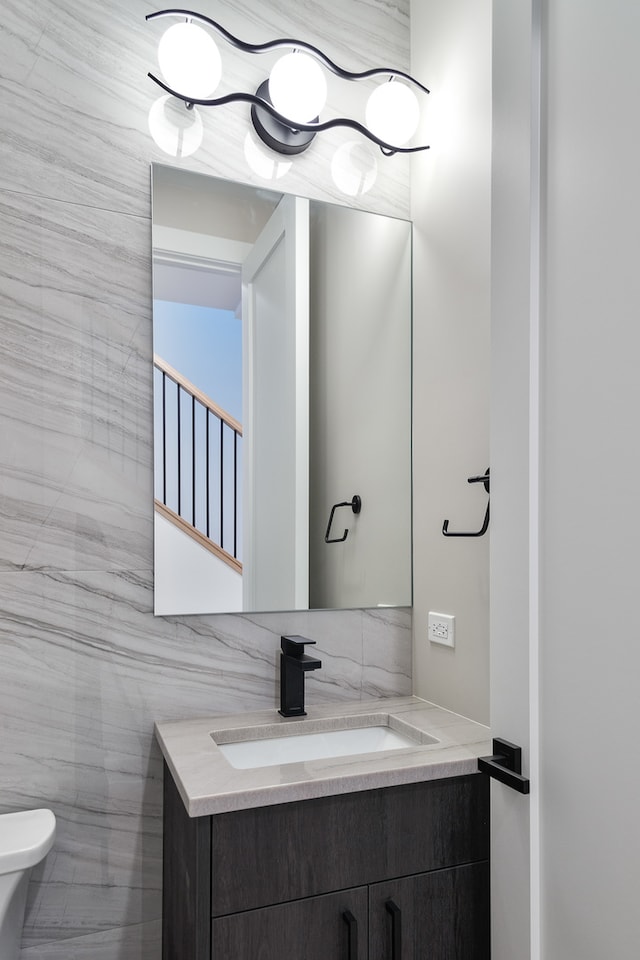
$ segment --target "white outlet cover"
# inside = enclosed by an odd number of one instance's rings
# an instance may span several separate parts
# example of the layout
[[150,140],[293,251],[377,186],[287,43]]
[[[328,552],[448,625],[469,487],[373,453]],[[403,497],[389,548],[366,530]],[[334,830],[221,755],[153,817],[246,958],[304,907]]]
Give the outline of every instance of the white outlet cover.
[[429,612],[428,617],[428,635],[430,642],[435,643],[453,648],[455,645],[455,617],[451,615],[434,612]]

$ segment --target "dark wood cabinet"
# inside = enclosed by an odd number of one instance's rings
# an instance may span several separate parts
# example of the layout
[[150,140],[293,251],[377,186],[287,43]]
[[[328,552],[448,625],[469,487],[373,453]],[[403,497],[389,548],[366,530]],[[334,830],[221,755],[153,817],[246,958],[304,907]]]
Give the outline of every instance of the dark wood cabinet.
[[360,960],[489,960],[489,807],[488,778],[480,774],[340,795],[189,819],[169,772],[165,766],[164,829],[163,960]]
[[368,960],[368,891],[367,886],[217,918],[212,922],[212,957],[233,960],[334,960]]
[[[488,863],[483,861],[373,885],[369,888],[370,930],[369,960],[484,960],[489,957],[489,880]],[[400,945],[394,952],[394,935]]]

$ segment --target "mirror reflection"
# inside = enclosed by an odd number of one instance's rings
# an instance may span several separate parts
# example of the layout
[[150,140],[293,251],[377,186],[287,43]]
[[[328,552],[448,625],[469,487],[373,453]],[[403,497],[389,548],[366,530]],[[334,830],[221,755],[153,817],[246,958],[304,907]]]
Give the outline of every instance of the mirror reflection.
[[166,615],[411,605],[411,224],[405,221],[244,185],[154,163],[152,167],[152,241],[153,249],[155,614]]

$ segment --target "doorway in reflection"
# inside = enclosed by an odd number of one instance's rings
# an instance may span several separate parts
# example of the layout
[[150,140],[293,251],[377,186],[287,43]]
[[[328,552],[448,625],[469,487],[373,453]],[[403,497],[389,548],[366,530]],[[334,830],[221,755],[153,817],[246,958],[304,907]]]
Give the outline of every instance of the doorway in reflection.
[[242,610],[242,325],[239,310],[241,291],[239,270],[227,269],[222,277],[214,265],[191,261],[184,253],[165,251],[154,256],[154,491],[156,522],[156,564],[159,570],[181,570],[174,580],[172,609],[190,613],[196,607],[209,609],[212,583],[223,583],[225,608]]

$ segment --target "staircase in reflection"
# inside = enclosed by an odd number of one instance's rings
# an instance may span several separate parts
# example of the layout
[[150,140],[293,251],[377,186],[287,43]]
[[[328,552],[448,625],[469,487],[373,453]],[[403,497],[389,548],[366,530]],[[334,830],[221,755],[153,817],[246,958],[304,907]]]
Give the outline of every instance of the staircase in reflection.
[[154,375],[157,379],[154,392],[155,484],[154,504],[156,512],[212,553],[237,572],[242,573],[242,562],[240,554],[241,534],[241,491],[242,425],[197,387],[160,357],[154,354]]

